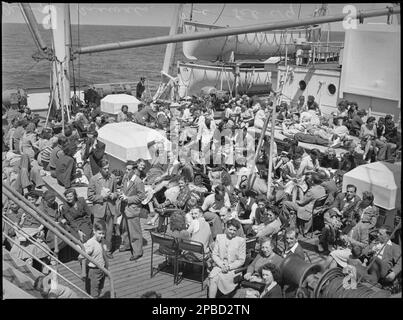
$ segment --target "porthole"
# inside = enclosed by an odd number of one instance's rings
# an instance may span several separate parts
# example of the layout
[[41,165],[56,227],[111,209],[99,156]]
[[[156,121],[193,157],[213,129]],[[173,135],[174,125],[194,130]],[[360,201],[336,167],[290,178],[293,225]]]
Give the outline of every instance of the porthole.
[[302,79],[299,83],[299,86],[300,90],[304,91],[306,88],[306,82],[303,80]]
[[330,95],[334,95],[336,92],[336,86],[333,84],[329,84],[328,87],[328,91]]

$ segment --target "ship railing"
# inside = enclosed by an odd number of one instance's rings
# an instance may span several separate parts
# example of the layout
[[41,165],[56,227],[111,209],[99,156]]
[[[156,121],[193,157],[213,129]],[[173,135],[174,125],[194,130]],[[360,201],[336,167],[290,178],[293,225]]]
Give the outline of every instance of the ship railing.
[[[55,254],[57,254],[58,249],[57,242],[57,238],[59,238],[80,255],[104,272],[109,279],[110,289],[110,297],[115,298],[114,282],[110,271],[96,261],[90,256],[86,252],[83,244],[66,230],[44,213],[37,208],[9,185],[3,182],[2,189],[3,196],[4,196],[15,203],[25,212],[30,215],[50,231],[55,235]],[[85,274],[86,263],[82,263],[82,273]],[[83,277],[80,278],[84,281]],[[6,234],[7,239],[9,238]]]
[[[89,294],[59,273],[58,271],[57,264],[53,268],[45,263],[31,252],[30,252],[26,249],[19,243],[13,239],[3,231],[3,237],[7,239],[10,243],[11,244],[17,247],[34,260],[41,264],[44,269],[42,270],[48,270],[54,274],[58,277],[59,277],[71,286],[83,294],[87,297],[92,299],[93,297],[89,295]],[[37,247],[38,247],[38,243],[33,242],[32,243],[30,239],[29,241]]]
[[54,239],[55,243],[55,251],[51,251],[49,247],[43,245],[43,243],[39,242],[38,239],[34,237],[28,233],[22,228],[15,223],[8,217],[3,213],[2,217],[4,222],[11,228],[12,228],[17,236],[22,236],[28,241],[34,245],[48,256],[49,256],[52,261],[65,268],[78,278],[81,279],[81,276],[75,272],[65,264],[60,261],[57,256],[58,250],[57,239],[58,241],[56,234]]

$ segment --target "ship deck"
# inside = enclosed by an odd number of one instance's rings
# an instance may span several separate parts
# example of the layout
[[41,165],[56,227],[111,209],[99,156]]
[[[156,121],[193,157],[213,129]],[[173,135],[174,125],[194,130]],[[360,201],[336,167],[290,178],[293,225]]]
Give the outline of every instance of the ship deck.
[[[161,294],[163,298],[207,298],[207,279],[205,279],[203,291],[201,288],[201,283],[194,280],[201,277],[200,271],[189,271],[185,273],[183,278],[179,284],[173,284],[173,274],[171,270],[163,271],[159,272],[151,278],[150,270],[151,266],[151,241],[150,232],[146,231],[145,219],[142,219],[143,236],[147,243],[143,248],[144,252],[142,257],[136,261],[130,261],[130,251],[120,252],[118,250],[114,252],[114,259],[110,260],[109,269],[114,280],[116,298],[140,298],[145,292],[153,290]],[[300,243],[306,253],[306,260],[312,263],[318,263],[324,261],[324,256],[318,254],[314,249],[314,244],[316,240],[316,235],[312,238],[301,238]],[[84,290],[84,283],[66,271],[60,270],[61,274]],[[81,273],[81,268],[78,261],[76,260],[66,263],[69,267],[79,274]],[[154,253],[153,260],[153,267],[157,267],[165,258],[160,255]],[[108,298],[110,289],[108,278],[105,282],[103,296]],[[279,240],[279,249],[282,249],[283,243]],[[154,245],[154,252],[157,251]]]

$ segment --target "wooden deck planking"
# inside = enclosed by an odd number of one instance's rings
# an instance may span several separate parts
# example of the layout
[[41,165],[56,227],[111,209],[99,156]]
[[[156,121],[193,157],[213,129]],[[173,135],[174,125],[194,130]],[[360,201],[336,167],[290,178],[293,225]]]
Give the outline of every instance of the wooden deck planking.
[[[130,252],[120,252],[116,251],[114,254],[114,259],[110,261],[110,268],[114,281],[117,298],[138,298],[147,291],[154,290],[158,292],[165,298],[205,298],[207,294],[206,291],[206,286],[201,291],[201,283],[185,278],[178,284],[173,285],[173,275],[163,272],[159,272],[150,279],[150,267],[151,241],[149,232],[144,232],[144,236],[149,243],[144,248],[144,256],[137,261],[129,261],[130,256]],[[69,280],[81,288],[84,288],[84,283],[73,275],[67,273],[68,271],[64,270],[60,272]],[[305,249],[311,260],[311,263],[319,263],[323,261],[324,257],[313,251]],[[73,261],[68,263],[69,267],[79,274],[82,272],[78,261]],[[162,256],[154,254],[155,267],[160,263],[165,260]],[[308,244],[312,245],[316,240],[315,238],[309,239],[302,239],[304,244]],[[104,290],[109,292],[109,281],[108,278],[105,282]],[[279,241],[279,248],[283,244]]]
[[[200,283],[189,280],[185,278],[177,285],[173,285],[173,275],[162,272],[158,273],[150,279],[151,238],[150,233],[144,229],[146,219],[142,219],[143,235],[147,241],[147,245],[143,247],[143,257],[136,261],[130,261],[130,251],[123,252],[115,251],[113,259],[109,261],[109,269],[114,280],[115,289],[117,298],[139,298],[145,291],[154,290],[160,293],[165,298],[184,298],[190,295],[194,297],[206,297],[206,287],[202,292]],[[64,268],[60,268],[60,273],[80,288],[84,288],[84,283]],[[81,274],[81,268],[78,261],[72,261],[66,264],[76,273]],[[154,254],[153,259],[153,266],[157,267],[157,265],[165,260],[163,256]],[[109,291],[109,279],[105,281],[104,291]],[[154,246],[154,251],[156,250],[158,246]]]

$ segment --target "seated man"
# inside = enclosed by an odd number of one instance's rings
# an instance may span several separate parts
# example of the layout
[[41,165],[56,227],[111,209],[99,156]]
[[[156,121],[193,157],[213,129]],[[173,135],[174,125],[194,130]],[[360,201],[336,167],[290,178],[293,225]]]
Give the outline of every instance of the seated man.
[[[256,196],[255,192],[251,190],[245,192],[245,197],[241,197],[237,207],[237,212],[238,220],[241,224],[246,234],[247,234],[251,231],[251,227],[254,225],[256,220],[255,215],[258,208],[258,204],[255,200]],[[264,197],[263,202],[264,206],[265,199]],[[262,200],[261,201],[262,204]]]
[[361,199],[356,193],[357,187],[349,183],[346,187],[346,192],[337,194],[334,201],[327,212],[324,213],[324,217],[325,223],[330,219],[330,214],[333,212],[337,213],[340,217],[343,225],[350,224],[353,219],[353,215],[355,211],[356,206],[357,206]]
[[67,143],[67,138],[64,136],[59,136],[58,139],[58,143],[53,149],[50,156],[49,168],[52,177],[56,178],[56,161],[62,156],[64,147]]
[[344,268],[347,264],[347,260],[351,254],[352,247],[357,246],[361,247],[364,251],[368,247],[369,241],[369,221],[365,220],[360,220],[351,230],[348,234],[343,234],[339,237],[344,243],[344,248],[338,249],[331,252],[326,262],[325,267],[332,268],[338,266],[338,265]]
[[370,251],[374,252],[374,259],[379,259],[381,267],[380,274],[380,281],[386,285],[391,284],[396,278],[399,273],[401,273],[401,247],[390,240],[390,238],[392,231],[390,227],[386,225],[384,225],[379,228],[378,235],[377,243],[375,245],[371,246]]
[[[226,223],[230,220],[235,218],[236,219],[240,222],[237,218],[236,212],[231,212],[231,209],[226,207],[224,207],[220,209],[219,215],[221,223],[222,232],[219,232],[219,234],[221,234],[225,233]],[[236,236],[244,238],[246,237],[244,231],[242,227],[238,229],[236,233]]]
[[263,283],[263,279],[259,276],[258,272],[260,268],[264,265],[268,263],[272,263],[279,268],[283,260],[284,259],[273,251],[274,247],[274,241],[271,240],[271,238],[265,238],[260,239],[260,252],[250,264],[247,269],[246,273],[244,275],[245,280],[242,284],[242,286],[248,286],[247,282],[254,282]]
[[357,215],[357,219],[370,221],[369,222],[369,227],[370,231],[374,229],[376,225],[379,216],[379,212],[378,208],[374,205],[374,195],[369,191],[364,191],[362,195],[362,199],[357,205],[357,209],[356,213]]
[[[192,219],[190,224],[187,230],[190,235],[190,240],[197,241],[202,243],[204,247],[204,253],[209,255],[211,245],[213,241],[209,224],[205,220],[203,216],[203,212],[200,206],[192,209],[188,215],[190,214]],[[201,254],[192,253],[191,255],[198,260],[203,259]]]
[[270,203],[267,202],[265,206],[263,213],[262,211],[262,216],[263,222],[259,224],[252,227],[252,228],[256,233],[256,237],[261,238],[265,237],[269,237],[277,233],[280,229],[282,224],[278,216],[278,212],[272,207]]
[[283,254],[282,253],[283,258],[287,258],[289,255],[294,254],[298,255],[301,259],[305,260],[305,255],[304,251],[298,241],[298,230],[295,228],[288,228],[285,233],[285,246]]
[[312,186],[309,189],[302,200],[297,200],[296,203],[289,201],[285,201],[283,204],[283,210],[286,216],[290,216],[291,211],[296,212],[297,218],[297,223],[300,227],[301,231],[304,235],[310,227],[313,207],[315,201],[320,198],[326,195],[325,188],[321,185],[322,181],[317,173],[313,173],[311,177]]
[[218,215],[222,207],[230,208],[231,206],[229,198],[225,191],[224,186],[220,185],[215,188],[214,193],[207,196],[203,202],[202,209],[204,213],[204,217],[206,221],[210,224],[213,238],[214,239],[216,235],[222,232],[222,226]]
[[337,159],[335,149],[331,148],[327,148],[326,152],[320,160],[320,166],[327,169],[331,169],[335,170],[339,169],[339,160]]

